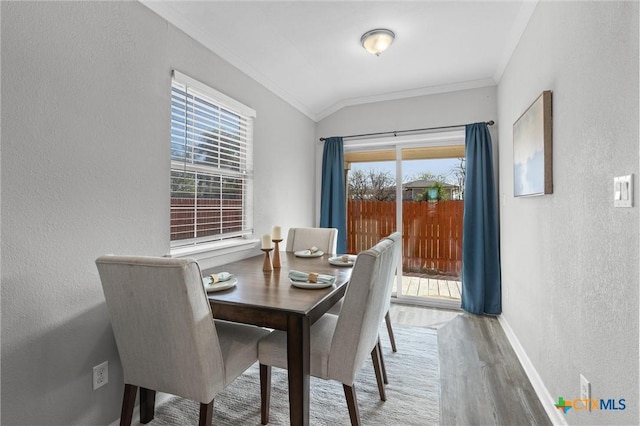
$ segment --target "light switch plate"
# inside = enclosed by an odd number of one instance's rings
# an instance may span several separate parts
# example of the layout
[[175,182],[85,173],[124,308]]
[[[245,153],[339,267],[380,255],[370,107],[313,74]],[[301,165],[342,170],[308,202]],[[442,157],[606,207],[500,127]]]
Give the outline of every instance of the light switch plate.
[[633,174],[624,176],[614,177],[614,207],[633,207]]

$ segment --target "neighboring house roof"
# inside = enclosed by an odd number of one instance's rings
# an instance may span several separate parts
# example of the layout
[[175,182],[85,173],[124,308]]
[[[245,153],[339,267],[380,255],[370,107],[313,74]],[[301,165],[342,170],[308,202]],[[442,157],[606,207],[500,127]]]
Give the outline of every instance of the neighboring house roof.
[[[417,180],[415,181],[409,182],[403,185],[406,190],[413,189],[422,189],[429,188],[433,187],[436,183],[436,181],[430,180]],[[457,188],[459,186],[447,183],[442,183],[442,188]]]

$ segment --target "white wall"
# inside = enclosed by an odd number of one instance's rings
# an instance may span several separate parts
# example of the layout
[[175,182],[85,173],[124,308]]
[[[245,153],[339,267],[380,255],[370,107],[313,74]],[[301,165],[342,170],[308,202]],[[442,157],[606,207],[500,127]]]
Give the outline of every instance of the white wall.
[[[122,373],[94,260],[103,253],[164,255],[169,249],[169,184],[170,78],[173,67],[256,109],[255,132],[255,228],[258,235],[270,230],[271,225],[310,225],[314,218],[313,157],[314,122],[170,25],[138,2],[1,2],[1,6],[2,235],[1,248],[2,260],[2,424],[37,425],[108,424],[119,417],[122,392]],[[104,360],[109,360],[109,384],[93,392],[90,369]]]
[[[630,209],[613,208],[613,176],[634,173],[637,188],[639,158],[638,99],[638,2],[540,2],[498,86],[499,143],[503,314],[553,399],[563,396],[565,400],[579,398],[579,373],[591,381],[593,398],[626,398],[627,404],[625,411],[568,412],[565,417],[570,424],[638,424],[638,299],[639,271],[638,264],[639,222],[637,189],[635,193],[636,205]],[[553,194],[540,197],[513,198],[512,124],[543,90],[553,90]]]
[[[496,120],[497,111],[496,100],[496,86],[421,96],[397,100],[384,101],[346,107],[321,120],[317,126],[317,137],[325,137],[409,129],[466,124],[481,121]],[[428,66],[427,60],[424,67]]]
[[[421,96],[397,100],[385,101],[346,107],[325,118],[317,124],[316,141],[321,137],[338,136],[444,126],[455,126],[492,120],[496,123],[490,129],[494,143],[494,161],[497,161],[497,129],[499,125],[497,117],[497,103],[496,86]],[[323,144],[316,142],[316,192],[320,195],[322,155]],[[345,146],[349,145],[350,139],[345,139]],[[317,206],[319,212],[319,196]],[[319,216],[315,220],[319,224]]]
[[[451,125],[494,119],[494,154],[499,155],[504,315],[552,396],[577,397],[579,372],[592,381],[594,397],[628,399],[627,411],[608,413],[568,413],[570,423],[638,424],[638,209],[612,208],[612,176],[634,173],[638,182],[638,3],[540,3],[497,89],[483,88],[344,108],[315,125],[309,119],[136,2],[1,3],[1,206],[2,424],[106,424],[119,417],[122,376],[94,261],[102,253],[166,254],[168,247],[169,86],[171,69],[176,68],[256,109],[255,188],[256,234],[268,232],[271,225],[310,226],[317,222],[321,148],[316,137],[420,127]],[[542,90],[554,91],[554,195],[516,200],[512,197],[512,124]],[[110,365],[110,384],[96,391],[91,391],[91,367],[107,359]]]

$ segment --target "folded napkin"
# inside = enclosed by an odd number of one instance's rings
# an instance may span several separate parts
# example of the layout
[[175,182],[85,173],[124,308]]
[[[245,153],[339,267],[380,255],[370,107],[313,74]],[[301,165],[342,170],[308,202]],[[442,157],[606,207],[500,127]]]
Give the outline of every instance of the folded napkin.
[[291,270],[288,275],[291,280],[302,282],[312,282],[311,280],[315,278],[315,282],[320,283],[329,283],[333,284],[337,278],[335,276],[322,274],[312,273],[308,273],[300,271],[295,270]]
[[339,256],[341,261],[346,263],[349,262],[355,262],[355,261],[357,257],[356,255],[352,255],[347,254]]
[[312,247],[308,249],[302,250],[302,253],[305,255],[312,255],[320,251],[318,247],[312,246],[314,247]]
[[208,276],[212,280],[212,284],[229,280],[232,276],[233,275],[228,272],[221,272],[216,274],[212,274]]

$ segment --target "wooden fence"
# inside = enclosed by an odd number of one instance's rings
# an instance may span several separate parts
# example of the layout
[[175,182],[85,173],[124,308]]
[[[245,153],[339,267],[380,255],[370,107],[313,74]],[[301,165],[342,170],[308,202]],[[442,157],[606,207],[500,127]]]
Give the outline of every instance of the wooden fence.
[[[403,244],[403,271],[408,272],[459,276],[461,271],[462,247],[463,201],[422,202],[408,201],[403,202],[403,218],[402,222]],[[374,245],[382,238],[396,230],[396,201],[365,201],[349,200],[347,204],[347,249],[349,253],[357,253]]]
[[242,200],[198,199],[196,208],[196,200],[192,198],[171,198],[171,240],[179,240],[241,231],[243,226]]

